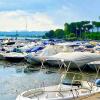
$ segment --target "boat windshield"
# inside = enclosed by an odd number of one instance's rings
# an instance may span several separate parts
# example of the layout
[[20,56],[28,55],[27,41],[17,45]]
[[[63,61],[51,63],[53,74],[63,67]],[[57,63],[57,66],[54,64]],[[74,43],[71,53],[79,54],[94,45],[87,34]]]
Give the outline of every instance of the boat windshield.
[[81,85],[82,75],[80,74],[75,73],[71,72],[66,72],[68,73],[65,73],[62,79],[62,84],[65,85],[77,85],[75,86],[80,85]]

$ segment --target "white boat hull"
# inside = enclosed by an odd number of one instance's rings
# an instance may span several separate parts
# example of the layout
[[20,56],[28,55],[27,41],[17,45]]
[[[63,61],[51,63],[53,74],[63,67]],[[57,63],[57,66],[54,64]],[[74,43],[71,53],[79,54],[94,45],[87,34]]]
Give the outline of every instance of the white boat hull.
[[[85,97],[90,96],[96,93],[100,92],[100,87],[98,90],[97,87],[94,87],[93,91],[90,92],[90,90],[85,88],[80,88],[79,90],[79,87],[73,86],[74,87],[70,86],[66,85],[68,86],[63,86],[65,87],[61,88],[60,92],[57,90],[59,86],[51,86],[43,88],[34,89],[27,91],[24,92],[15,99],[18,100],[73,100],[73,99]],[[72,88],[74,89],[71,89]]]
[[[52,66],[59,66],[60,68],[61,65],[65,66],[65,67],[69,65],[69,62],[65,61],[63,62],[60,60],[47,60],[46,63],[50,64]],[[78,68],[76,64],[75,63],[71,63],[70,67],[71,69]],[[81,68],[84,66],[79,66]]]
[[40,57],[34,56],[35,57],[26,56],[25,59],[26,59],[28,63],[33,64],[40,64],[41,62],[42,61],[38,58]]

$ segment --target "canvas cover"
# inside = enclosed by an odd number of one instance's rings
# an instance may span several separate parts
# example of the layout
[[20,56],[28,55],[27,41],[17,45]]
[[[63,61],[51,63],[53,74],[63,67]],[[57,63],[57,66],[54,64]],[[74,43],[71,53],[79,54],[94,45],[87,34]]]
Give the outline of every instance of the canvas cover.
[[50,60],[48,61],[53,60],[59,60],[67,62],[65,61],[71,61],[78,65],[79,66],[81,66],[88,63],[95,61],[99,61],[100,59],[100,54],[93,53],[85,52],[69,52],[67,53],[59,53],[55,55],[47,57],[46,60]]

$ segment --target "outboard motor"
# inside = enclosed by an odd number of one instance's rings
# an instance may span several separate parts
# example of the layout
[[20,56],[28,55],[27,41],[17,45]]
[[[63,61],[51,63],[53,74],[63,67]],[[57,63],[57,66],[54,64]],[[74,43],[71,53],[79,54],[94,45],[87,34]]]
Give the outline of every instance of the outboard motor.
[[97,79],[95,83],[96,83],[97,87],[100,87],[100,79]]

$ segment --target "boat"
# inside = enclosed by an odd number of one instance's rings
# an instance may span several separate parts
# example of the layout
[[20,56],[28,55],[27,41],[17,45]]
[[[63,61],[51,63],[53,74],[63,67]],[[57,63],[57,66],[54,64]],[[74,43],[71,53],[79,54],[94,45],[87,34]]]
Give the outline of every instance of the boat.
[[[86,96],[90,96],[96,93],[100,92],[100,87],[99,89],[95,86],[94,85],[92,92],[91,89],[89,87],[85,88],[87,87],[83,88],[80,88],[76,86],[73,86],[73,87],[69,85],[60,85],[55,86],[51,86],[43,88],[31,89],[33,90],[26,91],[19,95],[16,99],[17,100],[71,100],[84,97]],[[88,83],[84,82],[83,82],[86,86],[86,83],[88,86]],[[60,86],[60,91],[59,89]],[[72,88],[74,89],[71,89]]]
[[14,52],[8,52],[10,53],[5,53],[3,56],[5,60],[12,62],[20,62],[25,59],[23,58],[28,54],[24,53],[20,53]]
[[95,53],[100,53],[100,46],[95,46],[94,49]]
[[5,39],[2,41],[2,45],[11,45],[15,44],[15,40],[11,39]]
[[94,61],[89,63],[88,62],[89,67],[93,70],[97,70],[100,66],[100,61]]
[[72,52],[72,49],[68,48],[69,47],[62,46],[58,45],[60,46],[56,45],[47,45],[44,49],[38,52],[34,53],[29,53],[25,58],[27,61],[28,62],[31,64],[41,64],[42,61],[46,61],[45,60],[46,57],[54,55],[60,52]]
[[5,52],[4,51],[0,51],[0,60],[4,60],[5,59],[4,56]]
[[96,61],[94,60],[99,61],[100,59],[100,55],[96,53],[84,52],[66,52],[68,53],[64,52],[60,52],[62,53],[59,53],[55,55],[47,57],[46,60],[47,63],[53,66],[58,65],[66,64],[66,65],[70,64],[67,62],[71,61],[76,63],[71,63],[71,68],[73,68],[77,67],[77,64],[80,68],[84,66],[84,64],[87,64],[89,62]]
[[62,51],[62,52],[66,52],[64,51],[68,52],[68,49],[65,49],[65,47],[53,45],[47,45],[44,49],[39,51],[39,52],[34,53],[34,52],[28,54],[25,58],[27,61],[28,62],[31,64],[41,64],[42,61],[45,61],[45,58],[49,56],[54,55]]
[[[69,59],[65,60],[69,62],[68,66],[64,66],[66,67],[66,71],[62,74],[61,79],[61,83],[60,81],[59,85],[57,85],[45,87],[38,88],[29,90],[24,92],[17,96],[16,100],[75,100],[75,99],[87,97],[100,92],[100,84],[99,84],[100,82],[96,80],[93,81],[94,82],[90,81],[88,80],[90,79],[84,80],[76,79],[76,76],[75,75],[78,74],[80,74],[78,73],[74,73],[74,74],[71,81],[70,85],[68,81],[67,84],[64,82],[63,81],[63,77],[64,79],[65,75],[68,75],[70,67],[71,67],[71,63],[73,62],[76,63],[77,67],[80,69],[78,66],[78,64],[85,63],[83,64],[87,63],[91,62],[91,61],[100,59],[100,56],[96,55],[93,60],[93,56],[91,60],[91,58],[87,58],[90,60],[86,60],[86,56],[85,55],[83,56],[79,55],[77,58],[76,56],[74,55],[73,57],[68,57],[68,58]],[[80,73],[82,76],[84,76],[84,73],[83,75],[82,70],[80,70]],[[72,58],[75,56],[76,57],[76,58],[77,59],[72,60],[74,59]],[[95,76],[95,79],[98,77],[96,76]],[[94,56],[91,54],[90,54],[90,55]],[[90,57],[89,54],[88,57]],[[81,60],[82,60],[83,59],[83,62]],[[82,58],[80,57],[82,57],[84,58]],[[80,62],[81,61],[81,63],[78,62]],[[80,60],[81,59],[80,58],[82,59]]]
[[[25,58],[27,61],[28,62],[31,64],[41,64],[41,62],[45,56],[56,54],[56,50],[55,52],[54,47],[53,45],[49,45],[47,46],[42,50],[38,52],[34,53],[33,52],[28,54]],[[52,51],[52,52],[51,53],[51,51]]]
[[25,43],[27,44],[21,47],[15,48],[14,47],[14,51],[19,52],[26,52],[30,50],[36,46],[37,44],[33,42],[29,43]]

